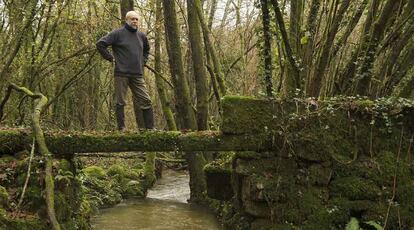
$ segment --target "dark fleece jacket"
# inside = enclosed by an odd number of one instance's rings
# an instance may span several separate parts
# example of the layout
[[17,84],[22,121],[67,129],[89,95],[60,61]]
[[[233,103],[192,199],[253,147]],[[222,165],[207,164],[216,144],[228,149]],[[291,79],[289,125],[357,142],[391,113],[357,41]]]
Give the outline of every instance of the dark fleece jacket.
[[[139,77],[143,75],[144,71],[144,65],[148,58],[150,47],[147,38],[145,34],[132,28],[127,23],[124,27],[114,30],[99,40],[96,44],[97,49],[104,59],[112,62],[115,58],[115,76],[132,77]],[[110,46],[112,47],[113,55],[106,49]]]

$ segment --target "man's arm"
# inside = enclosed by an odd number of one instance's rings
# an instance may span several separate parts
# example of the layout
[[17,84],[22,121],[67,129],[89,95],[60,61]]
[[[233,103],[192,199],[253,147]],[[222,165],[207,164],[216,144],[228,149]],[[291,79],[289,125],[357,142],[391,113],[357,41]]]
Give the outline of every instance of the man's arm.
[[114,31],[103,37],[96,43],[96,47],[99,52],[103,58],[111,62],[114,60],[113,55],[108,51],[108,47],[112,45],[116,40],[116,34]]
[[145,34],[143,36],[143,51],[144,63],[146,63],[149,57],[149,54],[150,48],[148,40]]

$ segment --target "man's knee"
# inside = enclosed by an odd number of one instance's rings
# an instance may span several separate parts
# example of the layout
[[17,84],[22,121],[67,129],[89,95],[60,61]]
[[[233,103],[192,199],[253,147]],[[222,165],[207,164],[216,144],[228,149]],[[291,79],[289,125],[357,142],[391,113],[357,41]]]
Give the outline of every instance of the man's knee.
[[152,103],[150,99],[146,100],[145,100],[141,103],[140,108],[143,110],[152,108]]

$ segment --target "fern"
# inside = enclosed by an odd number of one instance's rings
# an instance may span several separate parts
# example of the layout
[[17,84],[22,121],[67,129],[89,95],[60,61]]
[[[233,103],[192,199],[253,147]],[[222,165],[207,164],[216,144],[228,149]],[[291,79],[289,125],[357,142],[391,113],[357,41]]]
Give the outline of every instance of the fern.
[[359,230],[361,229],[359,225],[359,221],[356,218],[352,217],[350,221],[347,224],[345,230]]

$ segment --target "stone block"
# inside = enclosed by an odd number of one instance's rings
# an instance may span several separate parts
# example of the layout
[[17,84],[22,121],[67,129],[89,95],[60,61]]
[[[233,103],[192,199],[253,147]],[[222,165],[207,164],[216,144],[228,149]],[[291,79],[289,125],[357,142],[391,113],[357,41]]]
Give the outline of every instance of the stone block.
[[205,172],[207,187],[207,193],[208,197],[219,200],[230,200],[233,196],[234,195],[233,190],[231,183],[231,175],[230,171],[226,170],[206,170]]

